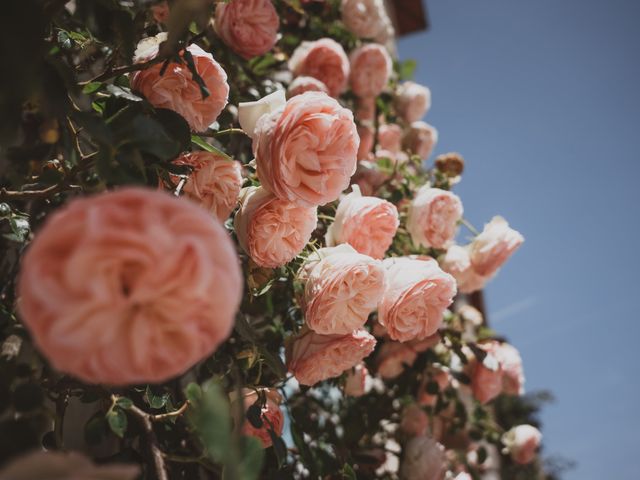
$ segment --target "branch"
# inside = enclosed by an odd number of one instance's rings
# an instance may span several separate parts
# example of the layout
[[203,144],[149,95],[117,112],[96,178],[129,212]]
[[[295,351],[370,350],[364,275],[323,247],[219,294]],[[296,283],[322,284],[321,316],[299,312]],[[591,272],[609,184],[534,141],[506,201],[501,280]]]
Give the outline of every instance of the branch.
[[150,420],[154,422],[164,421],[165,420],[173,417],[182,415],[187,409],[189,405],[188,401],[185,401],[181,407],[174,411],[162,414],[153,415],[149,415]]

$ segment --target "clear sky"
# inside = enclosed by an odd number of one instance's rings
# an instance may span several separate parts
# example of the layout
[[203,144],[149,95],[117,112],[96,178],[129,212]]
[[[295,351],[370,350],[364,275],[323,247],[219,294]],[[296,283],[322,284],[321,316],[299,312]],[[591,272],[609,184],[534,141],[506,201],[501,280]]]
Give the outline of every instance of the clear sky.
[[507,336],[523,355],[528,390],[551,389],[558,398],[543,413],[546,455],[560,454],[578,462],[577,468],[563,476],[567,480],[638,480],[638,436],[640,432],[640,320],[639,316],[640,162],[640,0],[427,0],[432,29],[400,40],[399,55],[420,61],[415,80],[432,88],[433,107],[425,119],[439,130],[440,141],[435,152],[460,151],[468,164],[458,191],[464,203],[466,217],[479,228],[495,214],[501,214],[527,238],[524,245],[486,290],[491,325]]

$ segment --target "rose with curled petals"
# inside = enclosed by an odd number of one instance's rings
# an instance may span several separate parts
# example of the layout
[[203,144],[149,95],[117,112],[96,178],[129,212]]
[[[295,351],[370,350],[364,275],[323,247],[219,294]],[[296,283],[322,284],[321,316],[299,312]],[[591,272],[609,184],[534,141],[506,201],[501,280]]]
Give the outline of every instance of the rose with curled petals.
[[436,261],[432,259],[420,259],[404,257],[395,257],[384,260],[384,265],[386,269],[386,281],[385,290],[378,307],[378,320],[386,328],[390,338],[402,342],[423,339],[436,333],[442,322],[444,312],[451,303],[456,293],[456,286],[454,278],[440,269]]
[[400,126],[396,124],[384,124],[379,126],[378,133],[378,145],[381,150],[385,150],[395,154],[401,151],[402,147],[402,130]]
[[319,92],[307,92],[289,99],[285,106],[261,117],[256,127],[253,148],[256,159],[258,176],[263,187],[277,197],[305,207],[323,205],[336,199],[349,184],[350,178],[355,171],[359,139],[352,113],[326,94]]
[[211,213],[222,222],[227,219],[237,204],[243,180],[241,164],[237,161],[226,158],[214,153],[202,151],[183,154],[172,162],[175,164],[192,166],[193,170],[181,190],[186,197],[192,200]]
[[485,225],[483,231],[475,238],[471,244],[469,253],[472,266],[474,271],[478,274],[487,277],[493,276],[497,271],[522,244],[525,238],[518,232],[510,227],[507,221],[503,217],[496,216],[489,223]]
[[313,91],[322,92],[328,94],[329,92],[326,86],[319,80],[315,78],[307,76],[301,76],[294,79],[289,85],[287,89],[287,97],[290,98],[299,95],[308,91]]
[[457,245],[453,245],[448,248],[446,253],[438,258],[442,269],[453,276],[456,280],[458,291],[462,293],[470,293],[482,289],[488,279],[476,273],[472,267],[468,248]]
[[373,43],[368,43],[354,50],[349,56],[350,64],[350,85],[353,92],[356,96],[365,98],[376,97],[381,93],[387,85],[392,72],[392,61],[387,51],[383,46]]
[[403,147],[419,157],[423,160],[426,160],[431,154],[438,141],[438,131],[432,126],[422,121],[417,121],[412,123],[402,139]]
[[401,117],[408,123],[419,121],[429,110],[431,106],[431,93],[428,88],[411,81],[407,81],[399,85],[396,93],[394,102],[397,113]]
[[182,373],[214,351],[230,334],[242,294],[242,277],[234,246],[223,226],[200,207],[163,192],[137,188],[127,188],[117,191],[73,200],[50,217],[35,237],[23,258],[19,281],[19,312],[40,350],[56,368],[90,383],[121,385],[162,382]]
[[261,187],[248,187],[241,195],[241,206],[235,217],[234,222],[235,231],[240,245],[256,264],[262,267],[274,268],[284,265],[292,260],[304,249],[317,225],[317,207],[305,207],[278,198]]
[[524,465],[533,461],[535,457],[543,436],[540,431],[531,425],[524,424],[518,425],[512,428],[502,436],[502,441],[505,446],[504,453],[509,453],[513,461],[519,464]]
[[384,289],[384,271],[380,262],[368,256],[353,252],[337,252],[322,258],[311,270],[305,280],[304,303],[305,323],[318,334],[346,334],[362,327],[367,320],[368,316],[376,307]]
[[346,27],[353,33],[360,38],[365,38],[372,39],[384,36],[391,23],[386,11],[385,5],[383,0],[342,0],[341,5],[341,10],[342,20]]
[[295,77],[304,76],[309,76],[321,81],[328,89],[331,97],[336,97],[346,90],[350,72],[349,60],[342,46],[332,38],[322,38],[318,40],[302,42],[293,53],[289,61],[289,69]]
[[327,246],[332,246],[343,243],[348,243],[357,251],[363,254],[368,255],[376,259],[382,259],[393,240],[399,224],[397,208],[391,203],[378,197],[368,196],[362,196],[358,185],[352,185],[353,191],[342,199],[336,211],[334,222],[329,226],[325,239]]
[[425,185],[416,193],[415,198],[411,201],[407,219],[407,228],[415,245],[427,248],[431,247],[440,249],[447,248],[453,241],[457,232],[457,225],[463,214],[463,207],[459,197],[451,192]]
[[363,328],[344,335],[320,335],[309,329],[305,328],[294,338],[289,341],[286,350],[287,366],[290,372],[294,374],[299,383],[303,385],[312,386],[321,381],[341,375],[345,371],[358,364],[374,350],[376,339]]

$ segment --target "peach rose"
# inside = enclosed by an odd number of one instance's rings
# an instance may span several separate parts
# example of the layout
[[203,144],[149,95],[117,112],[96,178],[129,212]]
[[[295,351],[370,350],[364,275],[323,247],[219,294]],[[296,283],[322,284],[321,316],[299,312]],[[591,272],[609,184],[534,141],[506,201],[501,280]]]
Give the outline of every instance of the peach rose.
[[395,154],[402,150],[401,140],[402,138],[402,130],[400,126],[396,124],[382,124],[378,130],[378,145],[381,150],[385,150]]
[[[473,395],[480,403],[485,404],[497,397],[502,392],[503,384],[503,372],[500,364],[498,360],[492,352],[488,351],[482,363],[475,359],[472,360],[469,367],[472,372],[471,379],[471,384]],[[483,348],[480,344],[479,348]]]
[[468,248],[456,245],[450,246],[445,254],[438,259],[442,269],[450,274],[455,278],[459,292],[467,294],[482,289],[488,279],[476,273],[472,267]]
[[342,46],[331,38],[323,38],[315,41],[305,41],[300,44],[293,53],[289,61],[289,68],[294,76],[309,76],[321,81],[328,88],[330,96],[337,97],[346,89],[350,71],[349,60]]
[[260,408],[262,425],[261,427],[256,427],[246,418],[242,424],[242,434],[246,436],[252,436],[258,438],[262,443],[264,448],[269,448],[272,444],[272,439],[269,431],[271,430],[276,436],[281,436],[283,431],[284,421],[284,417],[280,407],[282,400],[281,396],[276,390],[264,388],[255,390],[245,388],[242,393],[245,410],[249,409],[252,405],[256,404]]
[[376,113],[376,102],[375,98],[358,98],[356,104],[356,108],[354,112],[355,116],[359,122],[371,122],[375,119]]
[[471,385],[474,396],[482,403],[487,403],[502,393],[517,395],[524,393],[524,377],[521,358],[518,351],[512,345],[491,341],[477,345],[488,354],[481,363],[475,358],[469,365],[472,381]]
[[341,8],[342,20],[346,27],[353,33],[360,38],[373,39],[386,33],[387,28],[391,23],[386,11],[383,0],[342,0]]
[[404,119],[408,123],[412,123],[420,120],[429,111],[431,104],[431,94],[429,88],[410,81],[400,84],[396,92],[395,99],[395,105],[398,115]]
[[365,365],[361,363],[348,372],[346,376],[343,391],[346,396],[360,397],[366,393],[367,384],[369,379],[369,372]]
[[503,392],[509,395],[520,395],[524,394],[524,386],[525,380],[522,361],[519,351],[514,347],[507,343],[500,343],[495,352],[495,353],[501,365],[503,373]]
[[435,260],[431,259],[426,260],[404,257],[387,258],[383,263],[386,269],[386,281],[385,290],[378,309],[378,321],[386,327],[390,338],[403,342],[428,337],[436,333],[442,322],[444,311],[451,304],[456,292],[455,279],[448,274],[442,271]]
[[[164,74],[160,74],[163,64],[159,63],[148,68],[131,74],[131,85],[132,89],[141,93],[154,107],[170,109],[184,117],[187,122],[194,131],[204,131],[215,121],[227,104],[229,89],[226,73],[211,55],[192,43],[187,49],[193,57],[194,63],[197,71],[203,80],[209,92],[209,96],[203,98],[201,90],[188,68],[185,64],[170,63]],[[139,62],[155,57],[157,50],[157,46],[141,55],[138,49],[136,57]]]
[[384,289],[384,272],[381,262],[353,251],[351,252],[337,252],[327,256],[315,264],[306,279],[304,295],[304,312],[306,324],[318,334],[347,334],[363,326],[369,315],[376,307]]
[[438,398],[438,393],[435,394],[429,393],[427,386],[428,382],[435,382],[438,387],[438,392],[441,393],[448,387],[451,377],[448,368],[443,366],[435,366],[430,369],[428,376],[426,376],[421,384],[418,394],[418,401],[421,406],[435,406]]
[[290,341],[287,346],[287,366],[289,370],[296,378],[300,384],[311,386],[326,379],[338,376],[347,370],[358,364],[374,350],[376,339],[364,329],[355,330],[345,335],[320,335],[305,327],[302,332]]
[[423,409],[417,403],[412,403],[405,407],[402,413],[402,416],[400,424],[400,428],[403,433],[410,437],[421,436],[427,433],[429,426],[429,418]]
[[418,436],[413,438],[405,445],[400,470],[400,478],[403,480],[443,480],[447,471],[445,450],[443,446],[431,438],[424,436]]
[[447,248],[452,243],[457,231],[457,224],[463,214],[463,207],[459,197],[451,192],[426,185],[419,189],[410,204],[406,226],[414,244],[427,248],[431,247],[441,249]]
[[431,154],[438,140],[438,131],[432,126],[422,121],[412,122],[403,139],[403,144],[404,148],[419,156],[422,160],[426,160]]
[[383,199],[371,196],[362,196],[358,185],[352,185],[352,192],[342,198],[336,211],[334,222],[329,226],[325,238],[327,246],[332,246],[343,243],[348,243],[358,252],[381,260],[392,242],[399,224],[397,208],[391,203]]
[[307,92],[289,99],[284,107],[261,117],[258,122],[253,144],[257,165],[257,172],[263,187],[279,198],[305,206],[323,205],[336,199],[349,184],[350,178],[355,171],[359,140],[352,113],[326,94],[318,92]]
[[368,43],[352,51],[349,57],[350,61],[350,82],[351,88],[354,94],[359,97],[377,97],[384,89],[387,85],[392,72],[392,61],[385,48],[380,45],[373,43]]
[[521,245],[524,241],[524,237],[518,232],[510,227],[506,220],[500,216],[496,216],[489,223],[485,225],[483,230],[474,240],[471,244],[469,253],[472,266],[475,272],[480,275],[487,277],[494,275],[497,271],[506,261]]
[[359,150],[358,148],[357,159],[360,160],[366,160],[370,158],[374,144],[374,133],[372,128],[368,126],[364,125],[358,125],[357,130],[360,139]]
[[154,4],[150,7],[151,9],[152,15],[154,19],[157,23],[166,24],[169,18],[170,13],[169,6],[167,0],[163,0],[159,2]]
[[514,427],[502,435],[502,441],[505,446],[504,453],[509,453],[514,462],[524,465],[530,463],[535,457],[542,439],[542,434],[538,429],[530,425],[525,424]]
[[218,3],[216,8],[214,25],[216,32],[228,47],[247,60],[266,53],[272,49],[277,40],[279,25],[279,17],[271,0],[232,0],[227,3]]
[[0,478],[4,480],[135,480],[140,473],[140,468],[134,465],[112,464],[94,465],[90,459],[76,452],[65,453],[37,451],[22,456],[9,463],[0,473]]
[[398,342],[388,341],[381,346],[376,359],[377,367],[377,374],[384,379],[392,379],[398,377],[407,367],[411,367],[415,361],[418,353],[410,345]]
[[242,276],[234,246],[223,226],[200,207],[163,192],[136,188],[125,188],[117,191],[73,200],[51,215],[35,237],[23,258],[19,282],[19,308],[23,322],[29,328],[38,347],[57,369],[76,376],[86,382],[119,385],[162,382],[183,372],[212,353],[231,331],[242,294]]
[[240,245],[256,264],[262,267],[274,268],[284,265],[292,260],[304,249],[317,225],[316,207],[305,207],[279,199],[261,187],[250,187],[241,192],[241,206],[235,217],[234,222],[235,231]]
[[292,81],[289,85],[287,92],[287,97],[290,98],[308,91],[315,91],[324,93],[328,95],[329,92],[325,84],[319,80],[315,78],[308,76],[299,76]]
[[223,223],[227,219],[237,204],[242,182],[242,167],[240,163],[210,152],[202,151],[183,154],[172,162],[179,165],[188,165],[193,167],[193,171],[182,188],[185,196],[194,201],[210,212]]
[[372,162],[363,160],[359,162],[357,167],[356,172],[352,178],[352,184],[356,184],[364,195],[373,196],[388,177],[384,172],[382,172],[376,164]]

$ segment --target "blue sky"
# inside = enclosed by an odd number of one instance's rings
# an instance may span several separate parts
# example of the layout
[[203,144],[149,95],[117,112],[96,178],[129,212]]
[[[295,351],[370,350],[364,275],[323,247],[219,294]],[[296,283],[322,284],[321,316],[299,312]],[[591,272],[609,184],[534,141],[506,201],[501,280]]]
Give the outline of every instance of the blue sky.
[[640,376],[639,261],[640,215],[640,72],[640,0],[427,0],[432,29],[399,41],[399,55],[420,61],[415,80],[432,88],[433,107],[425,119],[439,129],[440,141],[435,153],[459,150],[468,162],[464,178],[457,190],[465,205],[465,216],[478,227],[499,213],[527,237],[524,245],[486,290],[491,324],[521,350],[525,363],[528,390],[551,389],[558,399],[543,412],[546,455],[561,454],[579,463],[563,477],[567,480],[637,479],[637,438],[640,427]]

